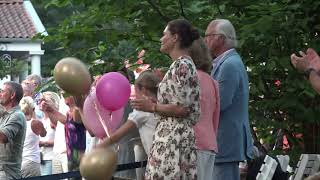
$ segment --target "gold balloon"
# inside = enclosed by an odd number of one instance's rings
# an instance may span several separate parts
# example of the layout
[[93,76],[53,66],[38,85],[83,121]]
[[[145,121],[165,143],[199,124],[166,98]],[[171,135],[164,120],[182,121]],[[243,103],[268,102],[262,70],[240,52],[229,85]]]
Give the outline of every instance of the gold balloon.
[[54,69],[54,78],[58,86],[67,92],[74,95],[78,95],[85,94],[89,91],[91,83],[91,77],[89,72],[88,69],[85,64],[80,61],[79,59],[72,57],[67,57],[62,59],[56,64],[56,65]]
[[108,148],[96,148],[91,151],[87,154],[85,154],[80,163],[80,172],[83,178],[87,180],[109,180],[111,179],[113,174],[116,169],[117,165],[117,155],[115,151]]

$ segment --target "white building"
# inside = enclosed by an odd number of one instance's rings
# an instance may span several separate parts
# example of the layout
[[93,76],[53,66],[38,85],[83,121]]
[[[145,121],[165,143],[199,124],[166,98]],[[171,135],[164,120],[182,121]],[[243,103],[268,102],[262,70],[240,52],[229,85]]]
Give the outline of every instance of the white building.
[[30,0],[0,0],[0,60],[10,61],[15,58],[23,61],[23,72],[16,76],[12,77],[9,75],[4,79],[0,80],[0,85],[4,82],[9,80],[20,81],[24,79],[29,74],[36,74],[41,75],[41,57],[44,53],[44,50],[41,49],[42,41],[32,39],[36,34],[41,33],[46,36],[47,33]]

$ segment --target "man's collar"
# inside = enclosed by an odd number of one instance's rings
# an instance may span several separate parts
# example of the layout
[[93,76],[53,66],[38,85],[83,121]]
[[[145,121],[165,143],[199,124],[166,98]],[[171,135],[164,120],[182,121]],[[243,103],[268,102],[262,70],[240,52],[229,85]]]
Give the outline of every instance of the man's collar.
[[217,62],[224,58],[225,56],[234,50],[236,49],[232,48],[224,52],[214,59],[213,58],[213,62]]
[[17,110],[20,110],[20,106],[18,105],[15,106],[11,108],[12,109],[7,110],[7,113],[11,114],[13,112]]

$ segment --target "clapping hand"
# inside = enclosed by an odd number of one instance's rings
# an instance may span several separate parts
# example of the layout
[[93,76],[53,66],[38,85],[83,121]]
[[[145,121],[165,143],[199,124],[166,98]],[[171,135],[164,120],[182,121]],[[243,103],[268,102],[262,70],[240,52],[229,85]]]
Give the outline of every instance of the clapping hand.
[[49,100],[43,99],[40,101],[40,110],[44,111],[45,112],[50,112],[57,111],[57,110],[53,102]]
[[310,48],[307,49],[306,53],[305,53],[301,51],[299,53],[300,56],[295,55],[297,54],[292,54],[291,57],[291,62],[295,68],[299,71],[304,71],[310,68],[312,68],[318,71],[320,70],[320,58],[316,51],[314,49]]

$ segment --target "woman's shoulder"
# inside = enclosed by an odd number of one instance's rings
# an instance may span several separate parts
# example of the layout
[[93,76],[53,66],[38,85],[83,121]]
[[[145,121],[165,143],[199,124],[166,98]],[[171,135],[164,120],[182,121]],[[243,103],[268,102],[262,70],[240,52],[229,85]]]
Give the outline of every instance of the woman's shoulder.
[[179,63],[188,63],[188,64],[193,62],[192,58],[191,57],[186,55],[183,55],[179,57],[176,62]]
[[187,56],[180,56],[174,63],[176,68],[182,67],[186,67],[185,66],[192,69],[196,69],[196,68],[191,57]]

